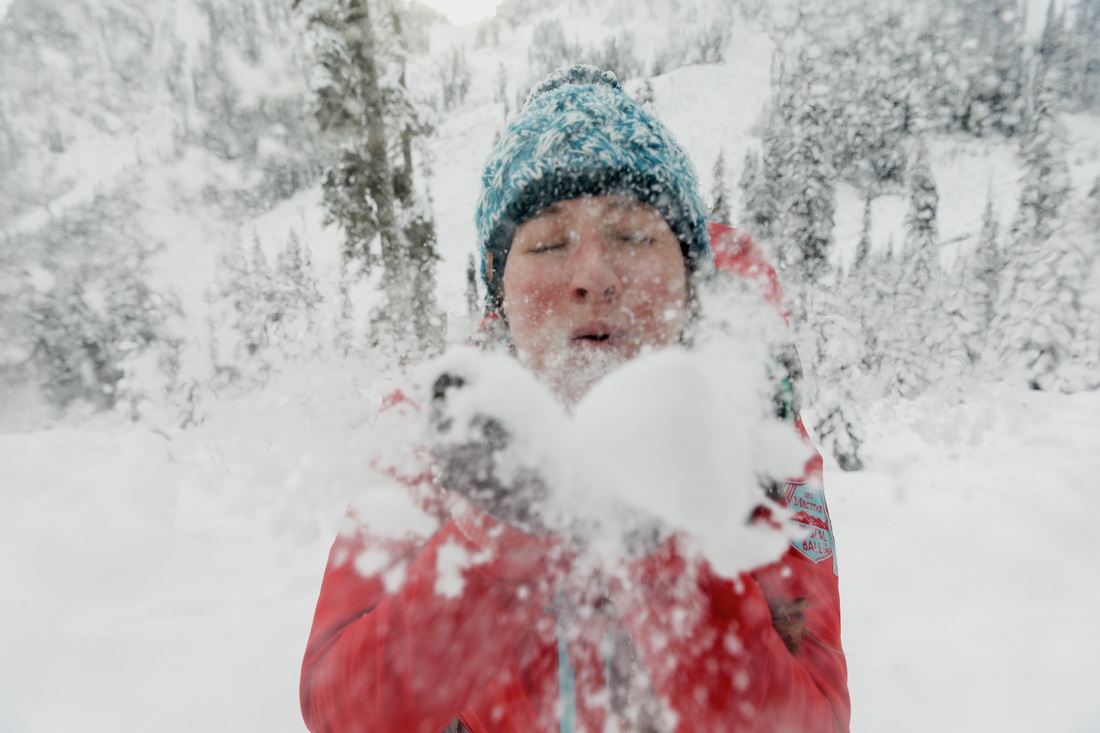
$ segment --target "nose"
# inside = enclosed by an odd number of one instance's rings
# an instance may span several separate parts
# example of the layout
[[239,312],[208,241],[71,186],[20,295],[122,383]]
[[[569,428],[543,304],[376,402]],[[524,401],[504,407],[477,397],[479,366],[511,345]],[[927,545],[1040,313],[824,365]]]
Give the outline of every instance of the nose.
[[595,232],[581,233],[580,243],[574,254],[570,284],[572,299],[577,302],[592,300],[608,301],[614,298],[621,286],[621,280],[616,271],[613,262],[613,255],[607,243]]

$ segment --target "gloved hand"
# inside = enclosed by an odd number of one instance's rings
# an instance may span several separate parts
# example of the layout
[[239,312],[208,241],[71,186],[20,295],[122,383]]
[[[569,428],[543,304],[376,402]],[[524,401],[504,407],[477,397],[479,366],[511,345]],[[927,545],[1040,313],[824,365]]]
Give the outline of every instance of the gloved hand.
[[553,501],[553,489],[567,482],[562,476],[568,462],[562,460],[569,422],[563,406],[535,376],[511,356],[466,347],[451,350],[425,367],[421,377],[423,400],[428,404],[428,436],[440,486],[464,497],[487,514],[527,532],[539,534],[560,530],[561,522],[549,519],[553,512],[560,521],[560,504]]
[[542,513],[549,493],[545,481],[536,468],[518,463],[509,453],[515,438],[498,418],[481,412],[474,412],[464,417],[455,414],[454,405],[456,393],[468,387],[467,380],[462,376],[448,371],[438,376],[432,386],[429,420],[431,450],[437,469],[439,482],[446,489],[461,495],[487,514],[529,533],[543,534],[548,531]]

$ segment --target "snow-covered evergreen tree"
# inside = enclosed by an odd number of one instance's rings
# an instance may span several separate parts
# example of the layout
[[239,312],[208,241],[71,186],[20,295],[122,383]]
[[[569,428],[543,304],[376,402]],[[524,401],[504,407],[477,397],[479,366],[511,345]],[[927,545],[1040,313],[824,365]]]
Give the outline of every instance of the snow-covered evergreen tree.
[[1069,79],[1071,75],[1071,49],[1066,28],[1065,3],[1059,11],[1055,0],[1050,0],[1047,6],[1046,15],[1038,46],[1039,76],[1044,79],[1045,90],[1060,99],[1067,93]]
[[782,163],[779,157],[779,145],[775,131],[765,137],[765,155],[762,163],[759,155],[751,149],[747,152],[739,184],[741,192],[742,211],[737,224],[759,241],[769,241],[773,235],[773,229],[779,215],[779,203],[781,199],[782,175]]
[[17,237],[5,244],[24,254],[22,288],[7,302],[18,306],[16,312],[3,314],[15,322],[17,342],[6,345],[8,350],[17,350],[28,360],[29,375],[51,401],[63,407],[80,399],[101,409],[123,410],[135,419],[143,413],[142,404],[148,398],[164,400],[173,384],[179,341],[172,324],[180,312],[174,298],[150,286],[149,259],[157,247],[134,219],[134,202],[123,192],[73,208],[38,231]]
[[891,325],[887,339],[885,368],[889,369],[888,390],[904,397],[915,397],[927,387],[933,377],[935,365],[942,365],[956,358],[955,354],[944,350],[946,335],[942,307],[942,271],[939,263],[937,218],[938,194],[929,164],[927,147],[922,138],[917,138],[907,168],[909,204],[905,222],[906,236],[899,263],[900,274],[891,304]]
[[851,318],[850,304],[842,304],[835,291],[835,284],[830,283],[815,289],[810,296],[808,310],[810,353],[803,356],[810,356],[810,403],[814,412],[813,430],[821,445],[833,455],[844,471],[861,470],[863,466],[860,450],[864,438],[856,418],[863,400],[861,365],[866,344],[859,323]]
[[[582,51],[578,44],[569,42],[566,37],[565,29],[560,20],[552,19],[539,22],[534,28],[531,42],[528,48],[528,60],[533,80],[539,80],[555,69],[571,63],[581,55]],[[525,85],[530,88],[534,83]]]
[[[328,218],[344,227],[344,259],[356,262],[364,275],[376,264],[381,264],[384,302],[371,313],[372,340],[402,360],[438,347],[442,342],[442,316],[434,306],[434,225],[429,202],[414,177],[414,140],[428,131],[409,96],[405,81],[405,59],[400,18],[390,0],[299,0],[317,34],[316,115],[321,126],[338,144],[337,162],[326,172],[323,187]],[[378,250],[372,249],[377,236]]]
[[337,287],[338,291],[339,312],[336,318],[335,331],[335,342],[338,352],[346,356],[355,351],[358,344],[355,325],[355,310],[351,295],[352,279],[349,273],[346,263],[342,263],[339,271]]
[[308,247],[303,247],[295,231],[291,230],[284,246],[277,254],[274,267],[269,264],[261,239],[254,234],[251,250],[246,254],[237,240],[228,240],[219,253],[213,277],[207,288],[209,347],[216,390],[235,384],[246,388],[265,381],[269,373],[287,360],[313,355],[334,342],[340,347],[339,322],[334,333],[320,311],[323,300]]
[[273,271],[268,261],[258,235],[254,233],[251,252],[249,258],[249,291],[252,295],[253,303],[248,312],[249,317],[244,323],[242,334],[247,352],[251,355],[270,346],[274,334],[276,321],[275,310],[276,290]]
[[1097,266],[1100,242],[1095,229],[1091,229],[1093,244],[1091,255],[1085,256],[1087,274],[1083,279],[1084,287],[1079,304],[1077,323],[1070,347],[1069,358],[1059,369],[1057,382],[1060,389],[1068,393],[1100,389],[1100,270]]
[[474,254],[470,253],[467,258],[466,275],[465,300],[467,316],[469,322],[472,328],[479,322],[481,310],[481,297],[479,296],[477,271]]
[[216,262],[212,281],[208,284],[205,293],[208,309],[207,322],[209,355],[213,370],[215,388],[237,381],[241,376],[242,365],[258,350],[259,345],[248,345],[248,336],[253,332],[248,324],[259,299],[252,291],[252,284],[248,259],[236,238],[227,241],[220,251]]
[[277,257],[273,280],[272,310],[270,318],[282,352],[288,357],[301,356],[317,352],[321,348],[322,340],[319,330],[318,309],[322,301],[309,250],[302,247],[296,232],[291,230],[285,247]]
[[1087,109],[1095,110],[1100,108],[1100,0],[1080,0],[1077,5],[1077,12],[1074,32],[1077,39],[1076,80],[1074,87],[1083,106]]
[[922,137],[917,137],[907,170],[909,204],[905,221],[906,236],[904,264],[902,274],[903,280],[921,292],[925,292],[941,274],[938,253],[938,232],[937,215],[939,196],[931,170],[927,145]]
[[411,279],[409,296],[412,300],[412,325],[418,351],[423,354],[437,353],[443,349],[446,329],[445,315],[438,305],[436,295],[436,277],[435,270],[439,257],[436,251],[436,235],[434,221],[431,215],[430,195],[426,192],[423,196],[408,200],[407,205],[417,205],[416,209],[406,209],[404,235],[408,248],[409,275]]
[[892,384],[892,356],[890,352],[894,328],[893,311],[900,275],[898,261],[894,253],[895,246],[892,237],[881,252],[872,251],[865,269],[854,270],[854,275],[846,280],[845,300],[860,306],[857,314],[864,336],[865,348],[861,368],[874,381],[876,394],[886,394]]
[[1022,94],[1027,74],[1024,56],[1024,40],[1023,19],[1014,0],[983,0],[965,3],[966,19],[966,34],[961,40],[960,47],[973,42],[974,53],[967,61],[963,70],[967,77],[967,86],[959,120],[962,128],[980,136],[990,129],[996,129],[1007,135],[1015,135],[1020,129],[1024,116]]
[[1000,291],[995,328],[1001,357],[1006,366],[1022,370],[1022,375],[1034,389],[1049,389],[1055,385],[1057,368],[1068,358],[1077,323],[1081,282],[1081,254],[1061,229],[1061,218],[1069,193],[1069,180],[1064,148],[1064,137],[1057,120],[1057,91],[1041,74],[1038,78],[1029,134],[1023,145],[1024,168],[1019,207],[1008,241],[1006,280]]
[[729,225],[732,221],[729,190],[726,175],[724,153],[720,152],[715,161],[713,172],[714,179],[712,188],[710,214],[710,221]]
[[1004,266],[999,237],[999,222],[994,209],[994,201],[991,189],[983,214],[981,230],[974,250],[966,254],[957,268],[961,278],[959,286],[965,295],[958,326],[969,361],[974,365],[980,360],[987,349]]
[[849,277],[861,277],[868,264],[871,250],[872,204],[872,196],[868,192],[864,198],[864,203],[860,234],[854,258],[848,273]]
[[443,110],[450,110],[465,101],[471,82],[471,73],[464,47],[453,47],[440,66],[439,73],[442,91]]
[[929,322],[939,328],[939,335],[931,342],[932,378],[955,388],[961,379],[970,375],[986,351],[1003,264],[998,241],[998,224],[991,190],[983,216],[981,229],[975,249],[958,255],[951,271],[945,274],[942,283],[938,289],[941,305],[937,314]]
[[498,71],[494,87],[494,102],[503,103],[507,104],[508,96],[508,77],[507,70],[503,62],[499,64]]
[[[832,163],[827,147],[827,133],[822,124],[824,109],[815,90],[803,80],[799,93],[795,96],[790,121],[791,143],[784,156],[784,173],[787,182],[785,207],[781,210],[782,224],[778,265],[794,282],[812,285],[826,275],[829,267],[829,255],[833,242],[833,231],[836,202]],[[798,60],[798,76],[808,72],[813,66],[812,59],[803,53]]]

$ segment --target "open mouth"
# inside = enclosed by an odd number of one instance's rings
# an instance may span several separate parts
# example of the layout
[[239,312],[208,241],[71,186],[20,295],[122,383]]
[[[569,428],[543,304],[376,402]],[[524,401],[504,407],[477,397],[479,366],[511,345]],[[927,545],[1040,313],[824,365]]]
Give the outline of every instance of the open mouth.
[[584,324],[574,329],[571,335],[571,339],[574,343],[600,347],[598,346],[610,347],[620,340],[624,334],[623,330],[611,324],[593,321]]

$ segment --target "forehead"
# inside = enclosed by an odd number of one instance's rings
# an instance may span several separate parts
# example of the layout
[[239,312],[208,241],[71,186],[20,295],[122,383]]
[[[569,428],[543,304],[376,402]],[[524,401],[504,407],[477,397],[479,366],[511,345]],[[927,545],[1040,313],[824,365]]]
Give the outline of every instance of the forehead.
[[618,195],[600,195],[598,196],[587,196],[558,201],[542,209],[523,223],[539,221],[580,219],[591,217],[606,218],[610,216],[633,214],[645,216],[661,217],[658,211],[652,206],[633,197]]

